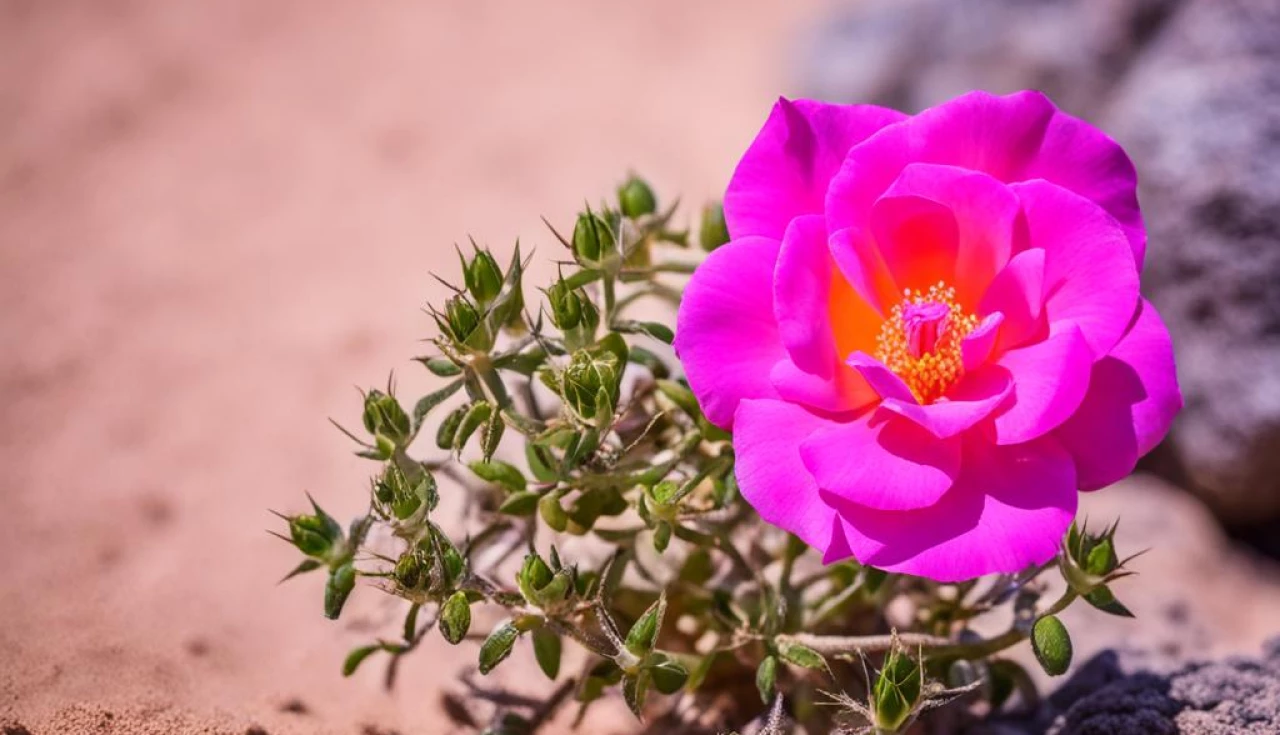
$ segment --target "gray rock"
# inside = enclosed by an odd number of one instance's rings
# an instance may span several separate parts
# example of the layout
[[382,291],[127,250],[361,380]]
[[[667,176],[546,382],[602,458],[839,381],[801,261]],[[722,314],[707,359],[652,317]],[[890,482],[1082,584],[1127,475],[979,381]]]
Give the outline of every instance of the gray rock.
[[1280,519],[1280,166],[1280,4],[1272,0],[1189,0],[1119,86],[1102,122],[1133,154],[1142,178],[1141,196],[1152,242],[1144,278],[1149,294],[1173,333],[1186,408],[1175,426],[1173,443],[1179,463],[1222,519],[1239,525]]

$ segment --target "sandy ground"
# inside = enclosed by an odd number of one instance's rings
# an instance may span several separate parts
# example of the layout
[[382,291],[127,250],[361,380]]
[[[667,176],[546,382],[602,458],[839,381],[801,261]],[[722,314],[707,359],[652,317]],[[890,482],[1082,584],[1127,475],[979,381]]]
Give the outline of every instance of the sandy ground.
[[384,695],[377,670],[344,681],[337,670],[346,649],[368,640],[377,606],[335,625],[319,615],[320,578],[275,586],[295,557],[263,531],[274,522],[265,509],[299,510],[305,489],[345,517],[360,507],[368,469],[324,418],[357,416],[356,384],[375,385],[397,366],[407,393],[426,383],[407,361],[429,328],[417,307],[440,292],[427,271],[452,267],[452,243],[471,233],[506,253],[517,236],[548,249],[538,215],[565,222],[585,196],[601,196],[632,166],[640,166],[664,190],[698,201],[718,192],[776,94],[790,92],[787,42],[819,9],[818,0],[719,3],[645,2],[182,2],[0,1],[0,535],[0,723],[41,732],[195,732],[213,722],[232,732],[442,733],[437,694],[467,656],[436,642],[407,662],[398,691]]

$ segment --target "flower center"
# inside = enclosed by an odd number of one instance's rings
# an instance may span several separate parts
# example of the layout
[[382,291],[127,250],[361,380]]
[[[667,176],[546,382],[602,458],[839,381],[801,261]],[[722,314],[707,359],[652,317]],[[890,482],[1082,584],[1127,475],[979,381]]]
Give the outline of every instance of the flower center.
[[877,339],[877,358],[904,381],[918,401],[931,404],[963,375],[962,341],[978,324],[977,316],[965,314],[961,306],[955,302],[955,289],[940,281],[924,293],[909,289],[905,290],[903,301],[894,307],[882,326]]

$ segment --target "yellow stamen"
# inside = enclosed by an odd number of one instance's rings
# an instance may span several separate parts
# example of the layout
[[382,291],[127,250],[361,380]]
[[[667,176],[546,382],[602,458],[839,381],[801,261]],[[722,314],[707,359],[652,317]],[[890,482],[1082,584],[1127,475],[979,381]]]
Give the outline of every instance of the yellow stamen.
[[963,375],[962,341],[978,324],[976,315],[967,315],[956,301],[954,288],[940,282],[924,293],[909,289],[905,290],[903,301],[895,306],[883,324],[877,339],[878,348],[876,357],[905,382],[920,403],[931,403],[943,395]]

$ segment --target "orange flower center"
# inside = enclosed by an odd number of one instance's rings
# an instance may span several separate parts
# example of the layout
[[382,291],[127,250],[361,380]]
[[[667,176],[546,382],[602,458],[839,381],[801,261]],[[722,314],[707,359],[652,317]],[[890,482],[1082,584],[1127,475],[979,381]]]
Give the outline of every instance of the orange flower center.
[[943,395],[963,374],[962,341],[977,325],[978,317],[966,314],[956,301],[954,288],[940,282],[924,293],[910,289],[905,290],[903,301],[894,307],[882,326],[877,339],[877,358],[904,381],[918,401],[924,404],[931,403]]

